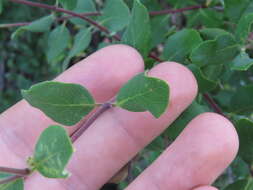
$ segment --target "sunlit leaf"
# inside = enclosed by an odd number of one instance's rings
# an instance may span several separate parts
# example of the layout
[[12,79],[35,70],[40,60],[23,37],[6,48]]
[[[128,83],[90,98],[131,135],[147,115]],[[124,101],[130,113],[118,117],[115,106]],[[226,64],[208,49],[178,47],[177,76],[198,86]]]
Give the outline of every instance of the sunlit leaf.
[[35,148],[34,156],[33,157],[31,162],[30,160],[31,166],[32,168],[39,171],[39,173],[46,177],[51,178],[65,178],[69,176],[68,172],[65,169],[66,166],[72,155],[74,150],[73,149],[71,141],[67,133],[63,127],[57,126],[50,126],[42,132],[41,136],[40,136]]

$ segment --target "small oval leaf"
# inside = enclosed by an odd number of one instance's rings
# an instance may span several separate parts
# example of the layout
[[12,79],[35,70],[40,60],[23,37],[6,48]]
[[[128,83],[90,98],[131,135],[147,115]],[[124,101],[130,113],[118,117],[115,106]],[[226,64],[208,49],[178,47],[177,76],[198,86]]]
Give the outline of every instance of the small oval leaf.
[[70,126],[75,124],[81,120],[84,116],[91,112],[95,105],[94,101],[87,89],[80,85],[67,83],[53,82],[46,81],[33,86],[28,90],[22,90],[22,94],[25,99],[34,107],[38,108],[43,111],[46,115],[55,121],[64,125]]
[[136,112],[140,112],[149,111],[157,118],[159,118],[165,111],[168,105],[169,99],[169,88],[168,84],[164,81],[157,78],[149,77],[144,75],[146,74],[142,73],[138,75],[137,75],[126,84],[122,87],[118,95],[117,96],[117,100],[116,104],[120,107],[130,111]]
[[199,46],[194,49],[190,57],[191,61],[195,64],[200,65],[198,66],[210,65],[214,64],[212,65],[226,64],[228,63],[236,57],[239,53],[239,47],[232,35],[228,34],[224,34],[226,35],[222,35],[218,36],[215,40],[209,40],[202,42]]
[[49,62],[53,62],[67,47],[69,43],[71,37],[68,29],[64,24],[62,25],[57,27],[51,32],[50,33],[48,39],[48,48],[46,52],[47,57],[48,61]]
[[124,34],[123,35],[122,42],[131,46],[135,48],[145,57],[148,53],[150,49],[151,41],[151,32],[149,14],[145,6],[138,0],[134,0],[134,3],[129,24]]
[[35,148],[34,156],[30,162],[32,168],[39,171],[39,173],[46,177],[51,178],[65,178],[69,176],[70,175],[66,172],[65,168],[73,153],[73,149],[71,141],[66,131],[63,127],[57,126],[50,126],[42,132],[41,136],[40,136]]

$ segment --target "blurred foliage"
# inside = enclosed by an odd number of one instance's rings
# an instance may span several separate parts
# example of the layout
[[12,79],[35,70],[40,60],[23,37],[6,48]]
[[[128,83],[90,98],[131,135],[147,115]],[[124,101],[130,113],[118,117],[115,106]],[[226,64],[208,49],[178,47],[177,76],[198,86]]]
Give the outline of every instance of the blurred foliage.
[[[230,190],[252,190],[252,178],[250,172],[253,167],[253,124],[252,120],[253,100],[253,88],[252,84],[253,78],[253,43],[252,22],[253,0],[189,0],[185,1],[179,0],[141,0],[143,5],[133,6],[133,0],[78,0],[71,3],[61,0],[57,4],[78,13],[93,12],[99,11],[103,15],[90,17],[109,29],[111,34],[106,34],[79,18],[73,18],[66,20],[60,19],[64,14],[43,9],[12,3],[5,0],[0,0],[0,59],[0,112],[8,108],[21,98],[19,89],[25,89],[40,81],[51,79],[81,59],[101,48],[117,42],[112,37],[116,33],[123,38],[123,42],[131,45],[139,50],[145,58],[146,68],[151,68],[158,63],[146,55],[152,52],[163,60],[177,61],[189,67],[195,75],[199,85],[199,93],[196,99],[188,108],[162,135],[158,137],[134,159],[133,164],[129,178],[119,185],[123,188],[159,156],[166,147],[173,142],[191,119],[203,112],[212,110],[209,104],[205,101],[203,93],[208,93],[217,103],[236,126],[240,139],[240,150],[236,159],[214,184],[221,189]],[[209,5],[205,8],[176,13],[148,17],[146,12],[168,9],[178,9],[197,5]],[[28,26],[14,27],[6,27],[5,23],[16,23],[19,22],[34,22]],[[42,2],[49,4],[54,2],[48,0]]]

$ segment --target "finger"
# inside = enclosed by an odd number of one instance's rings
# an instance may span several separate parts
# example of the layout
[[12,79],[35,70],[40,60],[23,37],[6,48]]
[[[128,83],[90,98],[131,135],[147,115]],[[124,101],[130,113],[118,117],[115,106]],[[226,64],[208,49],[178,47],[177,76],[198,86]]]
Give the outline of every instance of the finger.
[[[170,102],[169,107],[165,114],[158,119],[154,118],[151,114],[147,112],[137,113],[131,112],[118,108],[113,108],[106,112],[100,117],[93,124],[81,137],[75,144],[76,151],[69,166],[69,171],[73,174],[69,179],[59,182],[67,189],[84,190],[97,190],[105,183],[146,145],[166,128],[171,122],[175,120],[180,113],[190,104],[196,95],[197,91],[197,86],[196,81],[192,73],[185,67],[176,63],[161,63],[152,69],[148,74],[154,77],[158,77],[167,81],[170,87]],[[38,182],[36,178],[36,184],[32,181],[28,182],[27,185],[30,189],[37,187]],[[43,189],[52,188],[57,188],[54,186],[47,186]]]
[[[122,85],[136,74],[143,71],[143,61],[138,52],[129,46],[121,45],[115,45],[104,48],[93,54],[71,68],[55,79],[58,81],[81,84],[89,90],[96,100],[98,102],[103,102],[113,97]],[[4,150],[4,154],[2,153],[0,160],[0,164],[2,165],[14,167],[21,167],[26,163],[23,161],[19,165],[16,157],[20,157],[23,160],[31,154],[35,142],[43,129],[54,123],[53,121],[49,119],[41,112],[37,109],[33,108],[24,101],[22,101],[8,110],[0,116],[0,136],[1,134],[0,151]],[[68,128],[69,132],[73,131],[74,127]]]
[[195,188],[192,190],[219,190],[217,188],[209,186],[203,186],[201,187]]
[[203,185],[208,185],[214,182],[214,181],[225,169],[232,161],[235,157],[238,150],[238,136],[232,124],[224,117],[214,113],[204,113],[192,120],[172,145],[168,147],[166,151],[148,168],[125,190],[154,189],[165,190],[169,189],[184,190],[188,190]]

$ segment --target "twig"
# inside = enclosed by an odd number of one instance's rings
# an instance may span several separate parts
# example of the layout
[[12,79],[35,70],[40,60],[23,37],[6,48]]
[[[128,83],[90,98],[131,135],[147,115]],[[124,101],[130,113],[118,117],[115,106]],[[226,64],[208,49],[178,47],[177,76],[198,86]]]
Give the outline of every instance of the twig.
[[27,168],[23,169],[10,168],[6,167],[0,167],[0,172],[6,173],[13,174],[21,176],[25,176],[29,175],[31,171]]
[[199,9],[204,8],[209,8],[205,5],[195,5],[197,6],[193,6],[177,9],[169,9],[158,11],[151,11],[150,14],[152,16],[160,15],[173,14],[179,13],[187,11]]
[[14,181],[18,179],[24,178],[24,176],[16,175],[12,176],[11,176],[5,179],[1,180],[0,181],[0,185],[8,183]]
[[[187,11],[199,9],[204,8],[208,8],[207,6],[203,5],[196,5],[198,6],[193,6],[177,9],[169,9],[158,11],[152,11],[149,13],[152,17],[153,16],[168,14],[173,14]],[[74,16],[72,11],[72,13],[70,16],[64,16],[56,19],[56,21],[63,21],[74,17],[78,17],[77,15],[84,17],[89,16],[99,16],[103,14],[99,12],[91,12],[77,14],[76,12]],[[11,1],[24,4],[31,6],[39,7],[43,8],[57,11],[62,12],[63,9],[53,6],[48,6],[48,5],[41,7],[41,4],[39,3],[30,3],[29,1],[25,1],[25,3],[21,0],[9,0]],[[21,22],[21,23],[3,24],[0,25],[0,28],[6,28],[22,26],[28,25],[32,22]],[[64,12],[68,15],[71,11],[68,11],[68,13]],[[90,21],[85,20],[88,22]],[[29,4],[26,3],[28,2]],[[66,9],[65,11],[67,11]],[[83,17],[82,19],[84,19]]]
[[156,61],[161,62],[162,62],[162,60],[151,52],[148,56]]
[[[10,1],[21,4],[23,4],[34,7],[37,7],[49,10],[60,12],[76,17],[80,18],[84,20],[93,25],[101,31],[105,32],[106,34],[110,34],[110,31],[106,28],[95,21],[87,17],[77,13],[61,8],[54,6],[46,5],[48,4],[37,3],[25,0],[8,0]],[[114,39],[119,41],[120,40],[118,36],[116,35],[112,37],[114,38]]]
[[21,26],[25,26],[30,24],[32,22],[19,22],[21,23],[17,23],[5,24],[0,24],[0,28],[8,28]]
[[[4,24],[0,24],[0,28],[9,28],[14,27],[25,26],[30,24],[33,22],[21,22],[19,23]],[[95,16],[102,15],[98,12],[89,12],[85,13],[81,13],[82,16]],[[62,17],[56,18],[55,21],[57,22],[67,20],[72,18],[75,16],[64,16]]]
[[218,113],[227,118],[228,118],[223,112],[222,110],[210,96],[209,94],[205,93],[203,95],[206,100],[213,109],[214,111]]
[[[80,15],[85,16],[101,16],[102,14],[98,12],[87,12],[85,13],[80,13]],[[73,18],[75,16],[70,16],[72,15],[68,16],[65,16],[58,18],[57,17],[57,21],[62,21]]]
[[101,115],[107,110],[111,108],[112,107],[113,107],[112,103],[116,100],[113,98],[113,99],[101,105],[96,111],[96,112],[92,113],[94,114],[90,116],[87,121],[84,122],[84,124],[82,124],[80,128],[75,131],[71,136],[72,143],[73,142],[75,142],[85,131],[88,127],[90,127],[93,122]]

